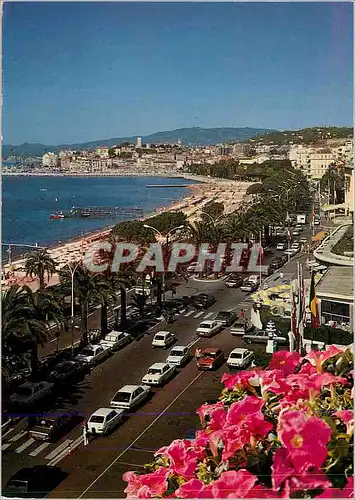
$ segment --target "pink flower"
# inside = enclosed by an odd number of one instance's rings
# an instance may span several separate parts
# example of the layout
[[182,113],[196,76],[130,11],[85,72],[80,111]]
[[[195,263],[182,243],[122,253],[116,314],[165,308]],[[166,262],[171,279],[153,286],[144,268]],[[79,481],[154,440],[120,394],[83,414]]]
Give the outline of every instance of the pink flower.
[[316,390],[318,391],[324,386],[334,384],[339,384],[346,385],[348,384],[348,380],[344,377],[336,376],[330,373],[326,372],[320,375],[314,374],[309,377],[313,384]]
[[328,425],[321,419],[317,417],[311,417],[300,411],[293,411],[285,410],[280,413],[278,428],[278,439],[282,442],[289,452],[293,462],[297,469],[306,463],[313,466],[322,467],[327,455],[327,445],[330,439],[332,431]]
[[261,390],[263,395],[267,391],[271,392],[275,394],[286,394],[290,390],[290,386],[287,381],[281,370],[276,369],[274,370],[267,370],[260,373],[259,377],[261,381]]
[[167,479],[171,471],[163,467],[161,467],[152,473],[143,475],[136,475],[134,472],[130,471],[123,474],[123,479],[129,483],[125,490],[127,494],[127,498],[152,498],[163,495],[166,491],[168,486]]
[[204,457],[205,453],[205,448],[198,446],[194,446],[194,444],[187,440],[174,440],[169,446],[163,447],[156,452],[155,455],[163,455],[169,459],[171,469],[178,474],[179,474],[186,478],[191,478],[194,474],[198,461]]
[[278,494],[274,491],[261,485],[257,485],[252,488],[251,488],[246,497],[247,498],[259,499],[260,498],[279,498]]
[[221,380],[224,385],[228,390],[238,389],[250,389],[252,386],[252,379],[258,376],[258,372],[254,370],[252,371],[242,371],[238,373],[234,374],[224,373]]
[[285,498],[289,498],[291,494],[296,492],[310,489],[325,488],[331,485],[327,478],[319,468],[311,466],[305,462],[303,463],[301,467],[296,466],[292,459],[292,455],[284,448],[281,448],[275,451],[272,469],[272,485],[274,490],[277,491],[284,487]]
[[212,491],[215,498],[245,498],[258,479],[258,478],[243,468],[237,471],[233,470],[222,472],[219,478],[212,483]]
[[281,371],[284,376],[291,375],[289,374],[294,373],[295,369],[300,365],[301,361],[301,357],[298,352],[280,351],[276,351],[273,355],[269,365],[269,370],[277,369]]
[[340,349],[334,345],[332,345],[325,351],[311,351],[303,358],[310,361],[310,363],[316,367],[318,373],[322,373],[322,366],[325,361],[334,356],[335,356],[340,353],[343,353],[343,350]]
[[[217,430],[223,427],[225,423],[226,417],[226,411],[224,410],[224,406],[223,402],[218,402],[218,403],[210,405],[205,404],[200,407],[197,411],[200,417],[201,423],[203,425],[207,423],[210,430]],[[208,416],[208,419],[205,417]]]
[[243,400],[233,403],[230,407],[228,412],[226,421],[227,425],[235,425],[240,423],[252,416],[260,417],[264,418],[261,412],[261,408],[263,407],[264,403],[262,399],[252,396],[246,396]]
[[206,431],[202,430],[197,430],[195,433],[195,439],[193,440],[193,444],[197,446],[205,447],[207,444],[209,440],[209,436]]
[[175,492],[175,498],[214,498],[212,491],[212,484],[206,485],[201,481],[197,479],[191,479],[177,489]]
[[302,363],[300,371],[297,373],[300,375],[311,375],[318,372],[315,366],[309,362],[307,361],[306,363]]
[[350,476],[346,485],[343,489],[337,488],[327,487],[322,494],[316,496],[315,498],[354,498],[355,494],[354,487],[354,476]]
[[334,415],[344,423],[346,424],[347,429],[347,433],[350,434],[353,432],[354,424],[354,412],[351,410],[341,410],[334,413]]

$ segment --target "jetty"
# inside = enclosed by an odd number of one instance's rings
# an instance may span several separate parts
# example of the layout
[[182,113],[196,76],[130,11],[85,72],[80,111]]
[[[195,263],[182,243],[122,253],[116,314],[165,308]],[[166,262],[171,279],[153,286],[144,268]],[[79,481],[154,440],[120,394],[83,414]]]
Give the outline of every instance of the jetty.
[[70,211],[64,212],[58,212],[55,214],[50,216],[51,219],[80,218],[105,219],[115,219],[119,217],[140,218],[144,216],[144,212],[143,208],[139,207],[97,207],[75,208],[73,207]]

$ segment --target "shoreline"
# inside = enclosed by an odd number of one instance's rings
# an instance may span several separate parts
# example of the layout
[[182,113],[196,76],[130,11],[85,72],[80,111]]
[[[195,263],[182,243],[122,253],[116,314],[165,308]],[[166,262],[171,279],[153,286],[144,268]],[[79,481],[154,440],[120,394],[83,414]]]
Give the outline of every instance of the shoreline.
[[[185,188],[189,191],[185,195],[163,207],[158,207],[152,212],[145,214],[143,218],[134,220],[148,221],[148,219],[166,212],[175,211],[181,211],[185,213],[189,222],[194,222],[206,203],[213,201],[224,203],[226,215],[236,210],[243,199],[247,188],[251,183],[215,178],[208,178],[200,176],[180,176],[181,177],[200,182],[196,184],[187,184]],[[108,236],[115,224],[110,224],[94,231],[75,236],[61,243],[57,242],[45,248],[56,262],[58,270],[65,266],[68,262],[80,260],[85,252],[92,243]],[[11,279],[1,281],[4,288],[13,284],[27,285],[38,289],[38,280],[25,277],[24,272],[16,270],[16,268],[23,268],[28,252],[13,260],[11,264],[3,262],[3,273],[11,273]],[[46,284],[51,285],[58,283],[58,272]]]

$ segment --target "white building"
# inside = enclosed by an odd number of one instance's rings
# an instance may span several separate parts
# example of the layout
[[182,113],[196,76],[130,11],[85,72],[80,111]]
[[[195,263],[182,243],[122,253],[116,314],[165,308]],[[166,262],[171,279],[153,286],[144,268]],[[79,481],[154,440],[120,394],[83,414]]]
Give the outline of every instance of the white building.
[[97,156],[99,156],[101,158],[108,158],[109,156],[109,152],[108,154],[109,148],[106,146],[102,146],[96,149],[96,151]]
[[314,149],[303,145],[296,144],[291,146],[288,155],[288,159],[290,160],[293,167],[303,170],[308,170],[308,163],[307,163],[309,156]]
[[307,162],[308,164],[308,178],[311,180],[320,180],[327,171],[330,165],[335,161],[337,157],[335,152],[329,149],[321,149],[310,154]]
[[142,139],[141,137],[137,137],[136,143],[136,147],[139,148],[143,147],[142,146]]
[[42,158],[42,166],[51,167],[56,167],[58,163],[58,155],[57,155],[53,153],[45,153]]

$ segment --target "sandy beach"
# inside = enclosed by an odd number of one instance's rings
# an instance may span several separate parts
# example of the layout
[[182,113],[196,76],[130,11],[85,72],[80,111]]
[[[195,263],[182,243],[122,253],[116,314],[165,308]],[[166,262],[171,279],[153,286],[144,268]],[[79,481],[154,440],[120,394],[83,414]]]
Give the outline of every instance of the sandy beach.
[[[159,207],[153,212],[145,215],[144,220],[164,212],[181,211],[185,213],[189,221],[192,222],[200,218],[205,205],[211,201],[220,202],[224,204],[226,215],[237,210],[245,195],[247,188],[251,183],[220,179],[213,179],[204,177],[192,176],[188,176],[192,180],[196,180],[202,182],[199,184],[192,184],[187,186],[188,194],[180,200],[173,203],[167,206]],[[57,264],[57,269],[59,270],[66,266],[69,262],[78,262],[83,256],[93,242],[105,239],[109,234],[113,225],[110,225],[98,231],[77,237],[65,243],[55,245],[49,248],[48,252]],[[27,285],[34,290],[38,288],[38,279],[27,277],[24,270],[25,258],[14,260],[11,264],[5,264],[3,268],[2,287],[5,289],[12,284]],[[59,275],[55,273],[47,282],[50,286],[59,282]]]

